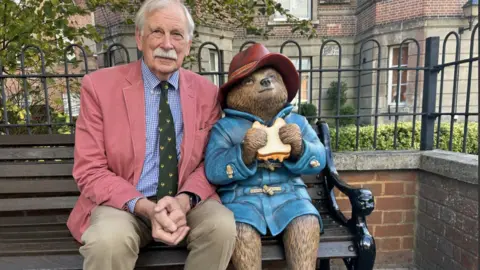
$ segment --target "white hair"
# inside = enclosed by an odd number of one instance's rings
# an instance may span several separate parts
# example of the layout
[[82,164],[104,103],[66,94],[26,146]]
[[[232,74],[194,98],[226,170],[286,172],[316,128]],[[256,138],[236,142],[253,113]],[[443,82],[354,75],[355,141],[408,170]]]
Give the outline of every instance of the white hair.
[[194,22],[190,13],[184,4],[178,0],[146,0],[142,5],[136,14],[135,23],[136,28],[140,31],[143,36],[143,29],[145,21],[146,14],[151,12],[165,8],[170,4],[174,3],[179,5],[183,8],[187,21],[187,28],[189,41],[193,39],[194,30],[195,26]]

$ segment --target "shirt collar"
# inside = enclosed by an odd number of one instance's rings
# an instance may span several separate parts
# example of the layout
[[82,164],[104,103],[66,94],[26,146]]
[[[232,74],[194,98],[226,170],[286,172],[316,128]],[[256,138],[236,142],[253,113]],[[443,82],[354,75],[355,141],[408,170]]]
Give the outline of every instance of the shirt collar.
[[[152,90],[161,82],[158,78],[147,66],[142,58],[141,64],[141,68],[143,79],[146,84],[146,90]],[[172,74],[168,80],[168,83],[172,86],[174,90],[178,90],[179,80],[179,69]]]

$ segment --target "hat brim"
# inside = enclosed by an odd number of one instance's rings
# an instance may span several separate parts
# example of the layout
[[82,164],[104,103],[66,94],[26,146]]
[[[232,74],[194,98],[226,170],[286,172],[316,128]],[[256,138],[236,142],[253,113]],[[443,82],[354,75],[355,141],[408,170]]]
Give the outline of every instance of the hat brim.
[[282,77],[284,83],[287,90],[288,94],[287,102],[291,102],[295,97],[298,91],[299,83],[299,75],[293,63],[287,57],[282,54],[276,53],[270,53],[259,60],[253,65],[231,79],[220,87],[219,97],[219,101],[222,107],[222,109],[226,107],[226,97],[229,91],[237,84],[250,75],[254,72],[262,68],[267,67],[271,67],[275,69]]

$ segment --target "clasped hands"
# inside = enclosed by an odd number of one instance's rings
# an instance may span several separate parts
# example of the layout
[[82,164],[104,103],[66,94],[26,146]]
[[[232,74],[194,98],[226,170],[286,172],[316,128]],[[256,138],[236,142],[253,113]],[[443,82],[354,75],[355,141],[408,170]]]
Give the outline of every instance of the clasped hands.
[[190,207],[188,195],[184,194],[181,194],[175,197],[166,196],[158,201],[157,204],[152,203],[149,207],[148,216],[151,222],[153,239],[158,242],[162,242],[168,245],[176,245],[185,238],[190,229],[187,225],[186,215]]

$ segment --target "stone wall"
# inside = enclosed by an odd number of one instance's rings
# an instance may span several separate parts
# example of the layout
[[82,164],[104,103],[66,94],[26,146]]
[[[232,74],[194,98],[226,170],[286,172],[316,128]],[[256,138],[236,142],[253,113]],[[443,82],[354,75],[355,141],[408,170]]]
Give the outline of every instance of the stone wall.
[[[479,232],[478,221],[478,165],[478,160],[465,158],[458,155],[450,154],[445,158],[440,159],[444,166],[437,161],[432,161],[431,157],[424,157],[422,161],[425,165],[429,162],[437,165],[431,171],[440,171],[441,175],[430,172],[420,171],[418,179],[418,200],[416,238],[415,261],[420,269],[478,269],[478,236]],[[462,162],[455,160],[458,156]],[[450,174],[448,177],[443,174]]]
[[[417,151],[340,152],[334,154],[335,163],[341,178],[352,186],[369,188],[375,196],[375,210],[367,219],[369,230],[374,237],[377,245],[377,255],[375,269],[415,267],[420,270],[441,269],[478,269],[478,156],[436,150],[423,152]],[[347,198],[342,194],[336,192],[340,209],[349,216],[351,208]],[[335,269],[344,269],[341,261],[334,261]]]

